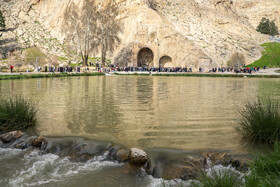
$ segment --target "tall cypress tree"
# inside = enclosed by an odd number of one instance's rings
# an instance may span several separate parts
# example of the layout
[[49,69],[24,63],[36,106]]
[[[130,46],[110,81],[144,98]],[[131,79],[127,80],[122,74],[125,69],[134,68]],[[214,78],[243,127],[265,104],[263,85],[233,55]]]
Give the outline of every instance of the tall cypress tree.
[[265,18],[262,18],[262,19],[259,24],[257,28],[257,31],[262,33],[264,34],[268,34],[266,35],[270,34],[270,23],[269,19]]
[[3,15],[1,9],[0,11],[0,28],[5,28],[6,27],[5,23],[5,19]]

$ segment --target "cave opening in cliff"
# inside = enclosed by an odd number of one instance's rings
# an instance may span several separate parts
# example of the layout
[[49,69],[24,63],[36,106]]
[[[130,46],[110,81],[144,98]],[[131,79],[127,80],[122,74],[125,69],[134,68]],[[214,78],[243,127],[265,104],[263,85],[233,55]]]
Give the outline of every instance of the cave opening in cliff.
[[138,52],[137,59],[137,66],[140,67],[153,67],[154,63],[153,65],[154,56],[153,51],[151,49],[147,48],[143,48]]
[[159,61],[159,67],[162,68],[172,67],[172,58],[169,56],[162,56]]

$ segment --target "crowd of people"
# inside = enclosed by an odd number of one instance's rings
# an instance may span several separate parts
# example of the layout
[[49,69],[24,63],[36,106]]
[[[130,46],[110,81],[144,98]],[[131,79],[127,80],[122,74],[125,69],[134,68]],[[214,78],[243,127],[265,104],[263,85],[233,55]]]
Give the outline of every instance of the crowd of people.
[[[173,67],[166,68],[160,67],[161,68],[155,67],[122,67],[111,65],[107,66],[109,67],[101,68],[100,64],[95,64],[95,69],[91,68],[91,70],[99,72],[179,72],[177,73],[184,72],[193,72],[192,68]],[[243,73],[247,73],[251,74],[253,72],[257,72],[261,69],[259,67],[255,67],[251,68],[247,67],[239,68],[233,69],[235,68],[226,68],[222,67],[224,68],[209,68],[211,69],[198,68],[199,73],[209,73],[214,72],[212,73],[221,72],[228,72]],[[45,66],[43,70],[40,66],[39,66],[37,70],[39,72],[69,72],[67,73],[85,71],[85,72],[90,71],[90,69],[87,65],[87,67],[76,66],[78,67],[66,66],[56,66],[58,67],[52,66]],[[13,66],[10,66],[11,74],[13,71]],[[266,69],[266,65],[262,68]],[[90,66],[93,66],[93,64],[90,64]]]
[[[253,72],[259,72],[260,67],[256,67],[256,66],[252,68],[247,67],[241,68],[236,68],[236,69],[228,67],[229,68],[211,68],[207,71],[210,72],[223,72],[221,73],[225,72],[229,72],[242,73],[247,73],[251,74]],[[199,68],[199,72],[208,72],[203,69],[204,68]],[[266,67],[267,66],[262,67],[265,69]]]
[[120,72],[124,71],[125,72],[192,72],[192,68],[186,68],[176,67],[166,68],[160,67],[162,68],[152,67],[123,67],[113,66],[109,66],[109,68],[105,68],[105,72],[107,70],[111,71]]

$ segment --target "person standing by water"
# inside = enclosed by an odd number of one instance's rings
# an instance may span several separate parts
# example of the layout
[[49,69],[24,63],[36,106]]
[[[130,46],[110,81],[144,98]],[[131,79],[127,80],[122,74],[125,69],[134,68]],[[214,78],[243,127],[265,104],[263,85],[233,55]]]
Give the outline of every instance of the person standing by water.
[[13,66],[11,64],[10,69],[11,73],[13,73]]

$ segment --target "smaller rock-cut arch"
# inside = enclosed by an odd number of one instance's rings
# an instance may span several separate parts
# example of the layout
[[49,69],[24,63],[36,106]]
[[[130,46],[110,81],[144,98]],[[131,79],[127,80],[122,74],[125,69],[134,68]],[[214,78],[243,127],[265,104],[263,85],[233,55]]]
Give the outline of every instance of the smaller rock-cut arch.
[[161,68],[172,67],[172,58],[169,56],[162,56],[159,61],[159,67]]
[[149,48],[143,48],[138,52],[137,59],[137,66],[140,67],[153,67],[154,63],[153,65],[154,56],[153,51]]

